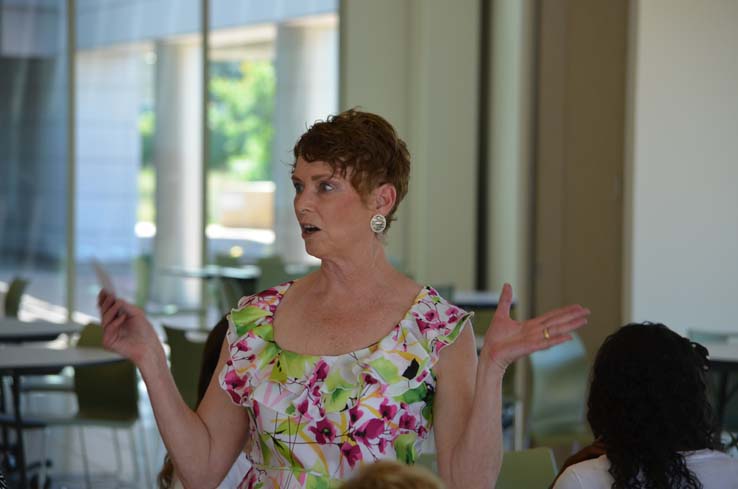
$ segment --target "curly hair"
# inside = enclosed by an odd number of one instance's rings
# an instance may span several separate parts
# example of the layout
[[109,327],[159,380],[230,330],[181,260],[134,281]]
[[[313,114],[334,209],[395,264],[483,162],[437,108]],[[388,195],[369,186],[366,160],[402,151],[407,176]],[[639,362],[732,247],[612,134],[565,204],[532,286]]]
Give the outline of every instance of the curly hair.
[[293,149],[295,160],[293,167],[300,156],[307,162],[321,161],[327,163],[333,171],[343,177],[349,175],[351,184],[365,200],[374,189],[388,182],[395,187],[397,195],[395,205],[386,216],[387,222],[386,232],[400,203],[407,193],[409,184],[410,164],[410,154],[404,141],[400,139],[392,125],[379,115],[354,109],[350,109],[335,115],[330,116],[324,121],[319,121],[314,124],[300,137]]
[[702,484],[689,469],[681,452],[703,449],[716,449],[720,446],[713,422],[712,410],[707,397],[705,375],[708,366],[707,349],[673,332],[663,324],[646,323],[636,324],[625,325],[606,339],[597,354],[593,368],[588,403],[588,421],[595,436],[602,439],[611,465],[609,471],[614,480],[613,489],[701,488]]

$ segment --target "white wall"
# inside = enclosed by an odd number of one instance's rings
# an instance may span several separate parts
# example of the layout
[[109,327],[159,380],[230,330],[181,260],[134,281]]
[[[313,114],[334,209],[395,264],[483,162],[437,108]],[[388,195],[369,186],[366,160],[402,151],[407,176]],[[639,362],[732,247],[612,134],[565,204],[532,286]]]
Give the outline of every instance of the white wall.
[[691,327],[738,330],[738,54],[738,3],[734,0],[643,0],[634,4],[634,17],[637,23],[633,83],[632,150],[631,174],[632,214],[625,228],[633,235],[629,243],[630,269],[625,272],[631,278],[626,293],[631,305],[624,315],[626,319],[659,321],[681,331]]
[[478,2],[471,0],[452,2],[437,0],[393,1],[344,0],[341,4],[341,109],[356,106],[378,113],[388,119],[407,143],[412,157],[410,190],[388,234],[389,251],[420,282],[439,285],[450,283],[461,289],[472,289],[474,272],[476,173],[477,159],[476,142],[478,103]]

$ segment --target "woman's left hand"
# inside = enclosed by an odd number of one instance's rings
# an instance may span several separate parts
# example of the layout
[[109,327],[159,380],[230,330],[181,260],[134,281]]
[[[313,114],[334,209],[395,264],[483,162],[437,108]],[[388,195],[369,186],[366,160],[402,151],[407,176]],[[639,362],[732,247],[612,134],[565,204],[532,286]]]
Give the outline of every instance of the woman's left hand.
[[512,302],[512,288],[509,284],[505,284],[501,293],[497,309],[485,337],[480,357],[487,357],[498,367],[503,371],[512,363],[518,359],[533,352],[551,347],[572,339],[570,332],[586,324],[590,311],[579,305],[572,305],[550,311],[540,316],[524,321],[515,321],[510,316],[510,309]]

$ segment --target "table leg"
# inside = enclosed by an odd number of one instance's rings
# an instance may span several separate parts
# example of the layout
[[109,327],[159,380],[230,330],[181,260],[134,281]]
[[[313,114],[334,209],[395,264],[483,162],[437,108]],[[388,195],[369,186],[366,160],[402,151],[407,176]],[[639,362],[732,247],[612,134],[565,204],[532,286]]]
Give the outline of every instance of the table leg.
[[23,441],[23,428],[20,407],[20,394],[19,390],[20,382],[20,375],[13,371],[11,391],[13,399],[12,399],[14,410],[17,440],[16,441],[18,466],[20,474],[20,489],[28,489],[27,470],[25,456],[25,450]]

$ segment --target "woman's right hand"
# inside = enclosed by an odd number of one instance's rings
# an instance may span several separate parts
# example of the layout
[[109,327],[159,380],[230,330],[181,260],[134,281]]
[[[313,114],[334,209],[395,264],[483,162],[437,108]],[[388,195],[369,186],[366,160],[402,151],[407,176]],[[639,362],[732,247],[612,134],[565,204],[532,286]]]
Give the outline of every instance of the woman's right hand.
[[103,338],[103,347],[119,354],[129,359],[140,368],[142,361],[146,358],[151,358],[151,353],[163,352],[158,336],[142,310],[135,306],[119,298],[102,288],[98,296],[98,305],[101,315],[101,324],[104,329]]

